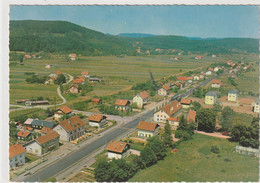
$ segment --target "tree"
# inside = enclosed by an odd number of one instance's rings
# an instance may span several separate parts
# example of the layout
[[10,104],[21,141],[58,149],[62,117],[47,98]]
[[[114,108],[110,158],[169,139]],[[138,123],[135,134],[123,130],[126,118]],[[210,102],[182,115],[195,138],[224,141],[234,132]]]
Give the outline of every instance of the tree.
[[156,163],[157,162],[157,158],[156,155],[151,148],[145,146],[141,151],[140,156],[143,162],[146,167],[150,166]]
[[145,165],[141,157],[139,156],[135,156],[133,159],[132,164],[133,162],[133,167],[138,171],[140,169],[144,169],[145,167]]
[[222,110],[222,106],[219,104],[214,104],[212,110],[216,113],[223,111]]
[[201,109],[201,104],[198,102],[195,101],[192,103],[193,107],[192,105],[192,110],[199,111],[200,107]]
[[197,124],[198,122],[198,130],[201,130],[207,132],[213,132],[215,130],[216,120],[216,115],[211,109],[203,108],[201,109],[197,112],[196,119]]
[[55,80],[55,84],[62,85],[60,84],[66,83],[66,78],[63,74],[59,74],[61,75],[58,75],[57,79]]
[[157,158],[157,160],[162,160],[166,155],[166,149],[164,144],[161,140],[160,141],[158,136],[155,136],[151,137],[147,139],[148,143],[147,142],[146,146],[152,149],[155,154]]
[[163,141],[166,147],[172,147],[173,145],[173,139],[171,131],[171,127],[169,123],[167,122],[165,126],[164,127],[164,134],[162,135],[163,139]]
[[125,161],[125,159],[112,159],[112,161],[110,163],[110,168],[112,172],[112,177],[111,181],[114,182],[121,182],[126,181],[136,173],[136,170],[134,170],[133,166]]
[[112,179],[112,170],[111,170],[109,162],[106,162],[108,161],[104,159],[98,163],[96,168],[94,170],[95,179],[99,182],[111,181]]

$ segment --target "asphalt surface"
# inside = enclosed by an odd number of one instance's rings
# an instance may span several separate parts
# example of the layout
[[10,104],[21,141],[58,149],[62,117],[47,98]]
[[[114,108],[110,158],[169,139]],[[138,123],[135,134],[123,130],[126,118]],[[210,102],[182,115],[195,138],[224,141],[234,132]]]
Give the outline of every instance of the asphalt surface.
[[[101,136],[96,140],[85,146],[81,148],[77,151],[69,155],[46,167],[31,175],[26,176],[22,181],[27,182],[34,182],[38,181],[38,182],[46,180],[46,179],[54,176],[68,167],[75,163],[79,161],[83,158],[89,155],[97,149],[108,143],[108,142],[125,133],[132,128],[136,127],[138,125],[139,121],[144,120],[151,116],[152,115],[154,111],[152,110],[153,111],[149,111],[141,116],[123,125],[116,128],[109,133]],[[205,81],[193,88],[189,90],[182,94],[177,95],[172,97],[171,100],[173,100],[177,98],[186,96],[192,93],[196,88],[201,86],[209,82],[213,79],[214,79],[219,76],[214,76],[214,77]]]

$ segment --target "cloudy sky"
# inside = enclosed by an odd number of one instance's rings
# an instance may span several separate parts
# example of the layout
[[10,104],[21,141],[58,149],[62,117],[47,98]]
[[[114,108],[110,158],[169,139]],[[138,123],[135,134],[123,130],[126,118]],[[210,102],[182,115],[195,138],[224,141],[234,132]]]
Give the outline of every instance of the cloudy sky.
[[95,30],[105,33],[115,34],[124,33],[146,33],[160,35],[179,35],[193,37],[203,37],[201,38],[214,37],[219,38],[232,37],[258,38],[259,26],[259,14],[258,7],[254,6],[11,6],[10,11],[10,20],[65,20]]

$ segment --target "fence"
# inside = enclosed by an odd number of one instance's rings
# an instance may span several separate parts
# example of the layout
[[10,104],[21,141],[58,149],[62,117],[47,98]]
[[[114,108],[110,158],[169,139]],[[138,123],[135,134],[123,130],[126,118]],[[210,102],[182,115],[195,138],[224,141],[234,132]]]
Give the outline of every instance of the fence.
[[259,149],[254,149],[249,147],[237,146],[236,147],[236,152],[239,152],[237,153],[242,154],[250,156],[258,157],[259,155]]

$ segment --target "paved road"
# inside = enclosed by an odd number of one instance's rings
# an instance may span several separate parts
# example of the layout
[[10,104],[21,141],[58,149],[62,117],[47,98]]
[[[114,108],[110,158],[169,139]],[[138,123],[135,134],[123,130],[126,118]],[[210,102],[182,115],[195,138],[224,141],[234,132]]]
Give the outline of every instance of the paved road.
[[[40,170],[36,173],[32,175],[28,176],[23,180],[21,181],[28,182],[43,181],[50,177],[54,176],[68,167],[94,152],[97,149],[108,143],[108,142],[125,133],[131,129],[132,128],[136,127],[140,120],[145,120],[152,115],[154,111],[153,110],[149,110],[149,111],[144,112],[137,118],[121,126],[119,126],[108,133],[106,133],[101,136],[96,140],[92,142],[86,146],[84,146],[77,151],[59,160],[53,164],[50,165]],[[183,97],[188,95],[192,93],[192,91],[198,87],[208,83],[210,81],[219,76],[214,76],[214,77],[203,82],[192,89],[191,89],[184,93],[173,97],[172,100],[178,97]]]

